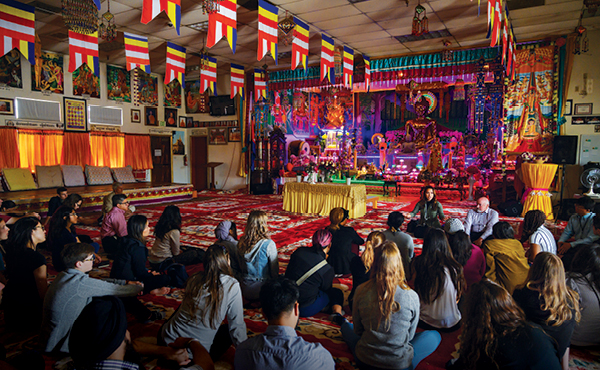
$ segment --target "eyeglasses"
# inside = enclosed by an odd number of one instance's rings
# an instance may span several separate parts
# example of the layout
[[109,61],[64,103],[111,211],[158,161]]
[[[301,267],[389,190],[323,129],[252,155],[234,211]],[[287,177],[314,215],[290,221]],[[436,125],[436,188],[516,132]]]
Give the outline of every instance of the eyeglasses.
[[82,261],[85,262],[91,261],[91,262],[95,261],[95,255],[93,254],[91,255],[87,258]]

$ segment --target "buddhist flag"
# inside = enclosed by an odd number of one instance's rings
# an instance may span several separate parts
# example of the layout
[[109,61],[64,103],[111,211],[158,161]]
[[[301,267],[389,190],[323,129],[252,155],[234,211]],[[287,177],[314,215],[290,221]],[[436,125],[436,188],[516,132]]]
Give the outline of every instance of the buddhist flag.
[[99,76],[99,63],[98,40],[98,35],[97,31],[92,34],[86,35],[72,31],[69,31],[69,72],[73,72],[85,63],[96,76]]
[[237,38],[237,0],[224,0],[220,2],[219,11],[209,15],[209,23],[207,39],[207,47],[211,48],[220,40],[225,36],[226,37],[233,52],[235,55]]
[[163,11],[165,11],[168,17],[174,26],[178,35],[180,34],[181,12],[180,0],[143,0],[143,5],[141,23],[146,24],[153,20],[155,17]]
[[354,51],[350,48],[344,45],[343,52],[344,52],[343,57],[343,73],[344,85],[347,86],[352,87],[353,79],[353,67]]
[[255,79],[254,83],[255,87],[255,101],[259,100],[259,98],[265,98],[266,100],[266,79],[264,75],[264,71],[260,69],[255,69],[254,75]]
[[204,93],[207,89],[211,89],[214,95],[217,95],[216,85],[217,73],[217,62],[216,58],[211,57],[207,56],[206,61],[205,69],[201,69],[200,88],[200,93]]
[[243,99],[244,95],[244,68],[243,66],[231,63],[231,98],[233,99],[235,95],[239,92],[241,99]]
[[502,64],[506,66],[506,57],[508,42],[508,41],[507,20],[505,19],[502,26],[502,47],[503,45],[502,54]]
[[126,56],[127,70],[129,71],[138,67],[150,75],[149,45],[147,37],[140,36],[128,33],[124,33],[125,52]]
[[369,91],[370,85],[371,76],[370,59],[368,56],[363,55],[363,57],[365,65],[365,87],[366,91]]
[[186,48],[183,47],[167,41],[166,66],[165,78],[164,83],[167,84],[176,79],[178,80],[183,88],[185,88],[185,84],[184,80],[185,76],[186,58]]
[[306,71],[307,65],[308,52],[309,44],[309,27],[305,23],[298,19],[299,18],[294,17],[294,22],[296,25],[294,29],[294,39],[292,45],[292,62],[291,66],[294,70],[301,62]]
[[329,37],[322,33],[321,65],[320,70],[320,80],[325,79],[329,74],[329,79],[331,84],[335,84],[334,54],[334,43],[333,39]]
[[32,65],[35,65],[35,7],[30,5],[23,4],[19,2],[10,0],[0,0],[0,45],[3,56],[16,47]]
[[257,60],[261,60],[269,50],[275,62],[277,65],[277,53],[278,31],[278,8],[262,0],[257,1],[259,5],[258,14],[259,14],[258,21],[258,45]]
[[492,47],[496,46],[500,35],[500,31],[502,23],[502,0],[496,0],[494,6],[495,4],[494,11],[493,24],[491,34],[491,42],[490,46]]

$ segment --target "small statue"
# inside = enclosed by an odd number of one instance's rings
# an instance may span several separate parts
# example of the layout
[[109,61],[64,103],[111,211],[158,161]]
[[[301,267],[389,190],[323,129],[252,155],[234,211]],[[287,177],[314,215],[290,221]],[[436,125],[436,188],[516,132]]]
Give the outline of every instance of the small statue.
[[429,110],[429,103],[423,95],[420,100],[414,103],[415,112],[418,118],[406,122],[406,133],[416,145],[417,150],[423,149],[435,139],[436,135],[436,125],[435,121],[425,117]]
[[427,170],[433,174],[439,172],[442,168],[442,160],[441,156],[442,152],[442,146],[438,137],[437,136],[430,146],[430,154],[428,163]]
[[344,118],[344,107],[338,103],[338,98],[334,96],[334,100],[328,109],[327,116],[328,128],[339,129],[343,127],[345,119]]

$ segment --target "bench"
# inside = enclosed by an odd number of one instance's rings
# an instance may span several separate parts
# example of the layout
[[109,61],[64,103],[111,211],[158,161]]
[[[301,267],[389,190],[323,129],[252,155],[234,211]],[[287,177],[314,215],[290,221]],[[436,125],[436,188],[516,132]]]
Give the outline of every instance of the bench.
[[377,209],[377,202],[379,201],[380,197],[381,196],[374,195],[370,195],[372,196],[367,196],[366,201],[366,203],[372,203],[373,209]]

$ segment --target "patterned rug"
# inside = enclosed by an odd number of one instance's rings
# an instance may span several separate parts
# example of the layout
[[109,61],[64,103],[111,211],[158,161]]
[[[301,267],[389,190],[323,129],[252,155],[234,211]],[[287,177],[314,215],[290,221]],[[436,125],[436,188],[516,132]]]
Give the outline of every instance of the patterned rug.
[[[237,223],[239,234],[243,229],[249,212],[254,209],[265,210],[269,215],[269,226],[272,238],[278,247],[280,264],[280,273],[284,273],[291,254],[297,247],[310,245],[312,234],[318,229],[328,225],[328,218],[316,215],[301,215],[283,211],[281,195],[246,195],[239,192],[205,192],[198,193],[199,199],[177,204],[182,212],[183,224],[181,240],[183,244],[195,247],[205,248],[213,243],[215,226],[223,220],[231,220]],[[355,364],[347,346],[342,339],[339,327],[329,321],[327,314],[318,314],[314,317],[300,319],[298,333],[308,341],[320,343],[331,352],[336,362],[336,369],[355,369]],[[411,211],[416,201],[395,202],[388,198],[383,198],[378,204],[378,209],[369,208],[366,215],[349,223],[365,239],[371,231],[386,229],[387,214],[392,211]],[[442,342],[434,353],[421,362],[417,369],[422,370],[444,369],[446,362],[457,355],[459,331],[442,335]],[[168,319],[183,299],[183,289],[173,289],[170,294],[163,296],[144,295],[140,299],[151,309],[160,309],[166,311]],[[580,350],[574,349],[571,353],[571,369],[600,369],[599,351]],[[26,348],[36,348],[35,337],[22,338],[17,335],[7,334],[1,329],[0,340],[7,348],[9,355]],[[154,342],[162,321],[144,325],[137,323],[130,317],[131,336]],[[249,336],[264,332],[267,325],[259,309],[245,309],[245,319]],[[442,199],[446,216],[464,218],[468,209],[475,206],[474,202]],[[151,228],[156,223],[166,205],[140,209],[137,213],[149,217]],[[216,365],[216,369],[233,369],[234,350],[232,347]],[[99,227],[80,226],[77,231],[99,241]],[[334,284],[349,295],[352,285],[351,277],[335,279]],[[90,275],[94,277],[108,277],[111,268],[93,269]],[[147,359],[145,363],[147,369],[160,369],[156,360]],[[46,252],[50,279],[54,278],[56,273],[52,268],[50,254]],[[518,228],[523,219],[500,217]],[[46,369],[53,369],[57,358],[46,357]],[[416,253],[420,254],[422,240],[416,239]],[[200,270],[197,265],[187,270],[191,274]],[[0,318],[0,329],[4,328],[3,318]],[[556,229],[562,231],[564,225],[559,224]],[[345,307],[346,313],[351,312]]]

